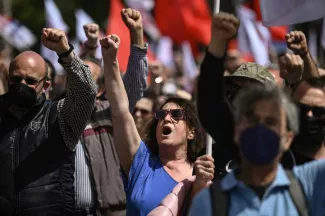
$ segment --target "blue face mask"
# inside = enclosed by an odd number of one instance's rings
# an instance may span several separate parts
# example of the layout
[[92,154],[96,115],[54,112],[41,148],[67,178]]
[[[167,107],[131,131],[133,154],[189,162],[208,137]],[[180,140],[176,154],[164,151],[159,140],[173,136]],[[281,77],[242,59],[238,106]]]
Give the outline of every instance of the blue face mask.
[[253,164],[259,165],[263,165],[271,163],[275,159],[278,154],[280,150],[280,136],[271,130],[262,125],[258,125],[247,129],[241,134],[240,141],[240,148],[243,155],[247,160]]

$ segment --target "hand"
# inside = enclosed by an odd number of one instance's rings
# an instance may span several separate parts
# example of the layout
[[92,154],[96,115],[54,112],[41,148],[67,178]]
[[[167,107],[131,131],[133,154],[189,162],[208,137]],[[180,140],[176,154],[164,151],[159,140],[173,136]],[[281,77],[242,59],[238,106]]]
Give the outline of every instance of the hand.
[[87,42],[86,42],[89,47],[94,47],[98,44],[97,43],[99,36],[99,26],[96,24],[87,24],[83,26],[87,39],[88,39]]
[[129,8],[125,9],[122,9],[121,14],[123,20],[125,24],[131,32],[132,31],[142,31],[143,29],[142,19],[141,14],[139,11]]
[[115,60],[117,56],[117,52],[120,44],[120,40],[118,36],[113,34],[108,36],[101,38],[100,40],[100,44],[102,48],[102,54],[104,61],[107,59],[113,59]]
[[44,28],[42,32],[41,39],[42,44],[49,49],[56,52],[59,55],[63,53],[68,51],[70,47],[65,33],[64,31],[50,28]]
[[215,168],[214,164],[214,160],[211,156],[207,155],[205,155],[198,158],[197,159],[194,164],[196,179],[195,181],[200,184],[206,184],[214,178],[214,172]]
[[307,55],[308,53],[308,47],[306,38],[303,32],[299,31],[293,31],[285,35],[287,46],[287,47],[293,51],[296,55],[299,55],[303,57]]
[[222,57],[224,54],[228,40],[236,36],[238,28],[240,23],[238,18],[231,14],[223,12],[220,12],[214,16],[212,21],[211,32],[211,40],[208,49],[209,52],[213,54],[217,57]]
[[298,55],[286,53],[285,55],[280,57],[279,59],[280,73],[280,77],[284,79],[289,83],[292,84],[296,83],[300,81],[303,73],[304,67],[304,63],[301,57]]

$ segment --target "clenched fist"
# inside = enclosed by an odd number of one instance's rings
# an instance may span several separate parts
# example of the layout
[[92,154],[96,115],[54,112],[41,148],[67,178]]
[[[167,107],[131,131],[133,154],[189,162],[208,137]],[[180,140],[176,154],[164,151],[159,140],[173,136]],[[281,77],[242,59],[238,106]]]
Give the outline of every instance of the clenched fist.
[[100,44],[102,48],[102,53],[104,61],[106,60],[104,59],[114,59],[116,58],[118,49],[120,44],[120,40],[118,36],[113,34],[108,36],[101,38],[100,40]]
[[42,32],[41,39],[43,45],[49,49],[56,52],[58,55],[63,53],[69,50],[69,44],[66,35],[64,31],[50,28],[44,28]]
[[306,38],[303,32],[299,31],[292,31],[285,36],[287,44],[287,47],[293,51],[296,55],[299,55],[303,57],[307,55],[308,51],[308,47]]
[[298,55],[286,53],[284,56],[280,57],[279,62],[280,70],[280,74],[281,78],[285,79],[288,83],[292,84],[296,83],[300,81],[303,73],[304,67],[304,63],[301,57]]
[[129,8],[125,9],[122,9],[121,14],[123,20],[125,24],[129,29],[131,31],[141,31],[143,30],[143,26],[141,14],[139,11]]
[[240,23],[238,19],[233,15],[228,13],[222,12],[220,12],[214,16],[212,21],[211,30],[211,40],[209,44],[208,49],[209,52],[217,57],[222,57],[224,54],[227,44],[228,40],[236,36],[238,28]]
[[223,12],[220,12],[213,17],[211,31],[212,38],[216,38],[227,41],[236,36],[238,28],[240,23],[238,18],[231,14]]
[[95,47],[97,44],[97,43],[99,36],[99,26],[96,24],[87,24],[83,26],[84,30],[85,33],[88,40],[87,43],[87,45],[91,47]]

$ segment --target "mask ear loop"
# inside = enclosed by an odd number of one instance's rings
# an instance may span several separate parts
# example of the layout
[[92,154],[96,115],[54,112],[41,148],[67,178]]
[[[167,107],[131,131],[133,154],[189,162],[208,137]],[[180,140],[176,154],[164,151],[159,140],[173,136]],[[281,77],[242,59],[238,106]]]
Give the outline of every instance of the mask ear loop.
[[[46,79],[46,76],[44,76],[35,87],[34,89],[36,90],[39,85],[44,82],[44,79]],[[36,95],[38,96],[42,90],[43,87],[44,87],[44,83],[43,86],[38,93]]]

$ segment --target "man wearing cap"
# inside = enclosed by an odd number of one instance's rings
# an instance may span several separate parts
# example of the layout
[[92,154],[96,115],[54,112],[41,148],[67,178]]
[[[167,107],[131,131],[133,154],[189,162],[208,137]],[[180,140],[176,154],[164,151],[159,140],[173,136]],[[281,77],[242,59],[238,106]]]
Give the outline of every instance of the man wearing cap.
[[[205,129],[212,137],[216,143],[213,146],[213,155],[215,167],[215,172],[214,177],[218,179],[222,178],[239,160],[238,150],[233,141],[234,127],[233,107],[232,102],[240,90],[253,84],[267,85],[273,85],[275,82],[274,75],[264,67],[255,63],[247,63],[243,64],[231,75],[224,76],[225,67],[224,66],[224,58],[228,40],[235,36],[239,25],[238,19],[231,15],[222,13],[218,16],[229,16],[229,19],[232,19],[233,31],[226,35],[220,35],[216,28],[212,27],[212,34],[211,41],[202,64],[198,85],[198,110],[200,120]],[[218,25],[215,21],[212,25]],[[202,153],[205,154],[205,149]]]

